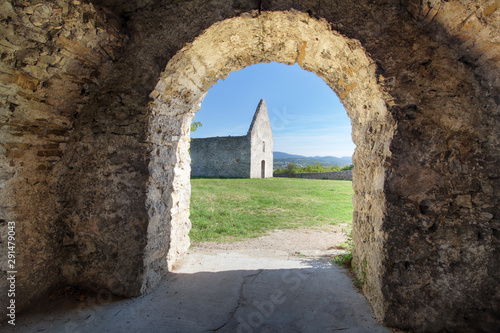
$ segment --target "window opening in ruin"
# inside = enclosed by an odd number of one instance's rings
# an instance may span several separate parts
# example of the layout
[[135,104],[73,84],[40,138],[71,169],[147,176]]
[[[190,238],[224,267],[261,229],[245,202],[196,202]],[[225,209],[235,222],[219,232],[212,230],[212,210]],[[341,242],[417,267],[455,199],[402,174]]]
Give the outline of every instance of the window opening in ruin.
[[265,165],[266,163],[263,159],[261,162],[261,178],[265,178]]
[[263,147],[263,152],[265,152],[265,141],[264,140],[262,145]]

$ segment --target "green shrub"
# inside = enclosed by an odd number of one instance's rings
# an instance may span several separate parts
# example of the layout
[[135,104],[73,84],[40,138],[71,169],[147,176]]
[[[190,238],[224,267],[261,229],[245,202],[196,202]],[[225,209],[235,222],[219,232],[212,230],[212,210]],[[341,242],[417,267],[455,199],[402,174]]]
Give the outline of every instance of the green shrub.
[[353,166],[355,165],[351,164],[350,165],[342,167],[341,169],[342,171],[351,170],[355,167]]
[[347,240],[339,245],[346,249],[346,253],[335,256],[332,261],[337,264],[351,270],[353,274],[354,278],[354,285],[361,290],[367,281],[367,262],[366,258],[365,258],[361,267],[358,267],[352,263],[353,257],[354,242],[352,238],[352,228],[347,230],[342,230],[347,236]]
[[346,249],[346,253],[338,255],[333,258],[333,262],[339,265],[347,268],[350,269],[352,268],[352,260],[353,256],[354,242],[352,238],[352,228],[348,229],[342,229],[342,232],[347,236],[347,240],[340,245]]
[[297,168],[295,164],[293,163],[289,163],[287,166],[286,171],[287,169],[287,173],[291,174],[295,174],[297,172]]

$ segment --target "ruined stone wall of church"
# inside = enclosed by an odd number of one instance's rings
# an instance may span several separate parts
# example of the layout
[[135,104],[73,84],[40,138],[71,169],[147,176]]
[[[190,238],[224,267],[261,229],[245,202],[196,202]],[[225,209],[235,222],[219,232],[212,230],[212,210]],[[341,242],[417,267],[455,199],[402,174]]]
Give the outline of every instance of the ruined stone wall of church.
[[190,147],[191,161],[191,176],[196,177],[217,177],[240,178],[250,178],[250,159],[251,155],[250,136],[241,136],[239,137],[219,137],[192,139]]

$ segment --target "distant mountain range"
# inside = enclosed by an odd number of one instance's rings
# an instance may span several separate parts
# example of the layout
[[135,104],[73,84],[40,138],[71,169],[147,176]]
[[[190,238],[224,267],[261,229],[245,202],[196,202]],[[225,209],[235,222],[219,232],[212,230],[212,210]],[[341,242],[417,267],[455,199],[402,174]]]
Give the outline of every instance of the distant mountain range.
[[300,155],[296,155],[280,152],[275,151],[273,154],[274,162],[274,168],[281,168],[289,163],[293,163],[299,166],[305,166],[317,163],[317,162],[322,164],[326,166],[330,165],[334,166],[335,165],[342,167],[343,166],[352,164],[352,157],[348,157],[346,156],[341,158],[332,156],[320,156],[308,157]]

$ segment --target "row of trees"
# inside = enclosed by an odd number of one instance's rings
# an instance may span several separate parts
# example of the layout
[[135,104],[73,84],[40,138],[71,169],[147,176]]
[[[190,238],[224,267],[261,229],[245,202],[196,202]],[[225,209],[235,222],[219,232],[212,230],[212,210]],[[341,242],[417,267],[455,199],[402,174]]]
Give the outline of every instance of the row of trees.
[[347,170],[351,170],[355,167],[352,164],[344,167],[340,167],[336,165],[332,166],[330,165],[326,166],[318,162],[314,164],[303,167],[297,167],[294,163],[290,163],[284,168],[274,170],[274,173],[287,173],[291,174],[300,173],[323,172],[327,172]]

